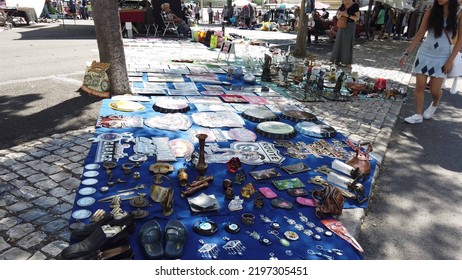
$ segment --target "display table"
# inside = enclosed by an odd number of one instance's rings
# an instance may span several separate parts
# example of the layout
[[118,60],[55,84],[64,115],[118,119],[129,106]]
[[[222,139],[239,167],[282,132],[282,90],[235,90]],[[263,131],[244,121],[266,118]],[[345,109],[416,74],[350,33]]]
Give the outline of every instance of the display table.
[[133,31],[138,34],[140,34],[139,33],[138,29],[134,26],[133,27],[133,23],[145,23],[146,21],[146,12],[148,12],[144,9],[134,9],[136,10],[128,9],[121,9],[123,10],[119,10],[119,12],[120,20],[123,25],[123,31],[127,29],[128,37],[129,38],[133,38]]
[[[310,155],[304,159],[291,158],[282,147],[277,147],[272,156],[267,154],[263,164],[242,164],[246,177],[242,183],[235,183],[235,173],[229,171],[226,163],[209,163],[206,174],[214,177],[208,187],[194,194],[191,198],[205,194],[215,196],[218,207],[214,211],[196,212],[190,208],[187,197],[182,197],[180,193],[186,189],[180,186],[177,173],[180,168],[185,168],[190,184],[198,175],[196,168],[182,157],[178,157],[171,163],[175,170],[166,174],[172,183],[174,192],[173,213],[169,216],[164,216],[161,203],[155,202],[150,198],[150,186],[154,184],[154,173],[149,171],[149,167],[156,162],[156,157],[151,156],[138,167],[134,167],[128,175],[123,173],[121,167],[123,163],[130,163],[128,157],[134,154],[133,142],[117,141],[123,144],[125,156],[117,161],[117,167],[111,171],[113,176],[111,180],[99,161],[101,151],[98,142],[93,143],[85,161],[85,166],[92,166],[91,170],[85,167],[81,185],[76,195],[76,202],[88,195],[81,195],[82,188],[93,188],[97,191],[90,196],[96,199],[96,203],[82,207],[76,203],[72,212],[88,209],[93,213],[100,208],[110,213],[110,202],[97,202],[102,198],[115,195],[143,184],[146,188],[136,190],[134,194],[143,193],[149,200],[149,206],[140,208],[150,213],[143,219],[136,220],[136,229],[130,238],[130,244],[135,252],[135,259],[145,259],[138,237],[140,229],[145,222],[156,219],[163,229],[169,220],[180,220],[187,228],[187,238],[182,259],[208,259],[212,256],[198,252],[202,246],[215,246],[219,249],[215,257],[219,259],[268,259],[273,255],[279,259],[324,259],[324,257],[307,253],[319,252],[337,259],[362,259],[362,254],[337,235],[329,236],[323,234],[328,230],[323,225],[320,218],[315,216],[314,208],[298,204],[295,197],[290,195],[288,190],[276,188],[276,181],[287,179],[299,179],[304,186],[303,190],[309,192],[322,187],[307,182],[315,176],[326,176],[314,170],[323,165],[330,166],[334,159],[329,157],[317,157]],[[170,131],[144,126],[133,128],[113,128],[97,127],[96,135],[111,133],[132,133],[134,137],[168,137],[168,140],[179,139],[187,140],[194,144],[194,150],[198,151],[198,143],[194,143],[186,130]],[[148,102],[140,102],[145,109],[132,112],[124,112],[111,108],[112,99],[103,100],[99,117],[112,115],[137,117],[142,117],[144,121],[154,116],[163,115],[152,108],[158,97],[154,97]],[[258,189],[264,187],[271,189],[277,197],[293,204],[292,209],[285,209],[273,206],[268,198],[260,197],[264,207],[258,209],[255,205],[255,199],[259,196]],[[243,210],[233,211],[228,210],[229,201],[222,186],[225,179],[233,181],[233,195],[243,199]],[[217,232],[209,236],[201,235],[192,230],[195,224],[213,221],[218,227]],[[251,171],[262,171],[273,167],[281,176],[256,181],[250,174]],[[223,246],[227,243],[226,238],[236,241],[246,247],[240,254],[231,254]],[[302,162],[311,170],[295,174],[286,173],[281,167]],[[288,140],[294,143],[301,142],[309,144],[321,140],[298,133],[294,137]],[[257,192],[246,198],[241,195],[241,190],[247,183],[252,183]],[[344,208],[367,207],[367,202],[360,203],[351,199],[345,199]],[[299,238],[283,245],[284,232],[296,232]],[[256,141],[266,146],[272,146],[275,140],[258,135]],[[130,205],[129,201],[122,201],[121,208],[129,213],[139,209]],[[237,224],[241,229],[236,233],[230,233],[224,229],[228,224]],[[258,123],[245,119],[245,128],[255,132]],[[189,103],[191,110],[181,114],[189,117],[198,112],[195,103]],[[250,214],[256,217],[251,225],[243,223],[243,214]],[[365,196],[369,197],[372,175],[363,183],[366,191]],[[266,217],[273,222],[279,223],[281,227],[275,231],[262,217]],[[346,138],[340,134],[332,138],[323,139],[331,144],[333,140],[342,141]],[[228,148],[235,141],[216,142],[220,148]],[[294,127],[296,122],[278,117],[279,121]],[[270,244],[264,244],[255,238],[255,234],[268,239]],[[326,254],[329,249],[340,249],[342,254]],[[371,175],[375,170],[375,160],[371,159]],[[100,193],[102,186],[109,186],[107,193]],[[204,128],[194,123],[189,130]],[[198,89],[201,93],[204,89],[201,83],[196,83]],[[98,173],[91,172],[93,177],[85,177],[87,171],[97,171]],[[133,177],[135,171],[140,173],[139,180]],[[89,223],[90,218],[84,218],[82,222]],[[96,160],[99,167],[95,169],[93,164]],[[315,234],[319,235],[320,240],[313,238]],[[225,79],[225,75],[220,73],[220,79]],[[108,181],[116,183],[112,186],[108,185]],[[220,128],[228,132],[230,128]],[[256,148],[249,144],[248,149]],[[72,217],[71,224],[77,220]],[[296,221],[297,227],[290,220]],[[313,232],[311,236],[306,230]],[[325,219],[333,218],[326,215]]]

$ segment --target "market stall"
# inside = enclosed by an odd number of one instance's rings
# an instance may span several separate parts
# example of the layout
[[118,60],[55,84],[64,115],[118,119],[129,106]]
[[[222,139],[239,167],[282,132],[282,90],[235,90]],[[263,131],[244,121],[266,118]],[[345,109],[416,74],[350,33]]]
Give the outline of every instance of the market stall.
[[[154,232],[166,234],[165,229],[173,221],[180,221],[187,231],[181,242],[181,259],[267,259],[271,257],[282,259],[362,259],[361,248],[332,215],[317,216],[313,192],[322,189],[334,161],[346,163],[352,150],[344,141],[345,137],[319,122],[316,117],[302,110],[277,93],[258,84],[250,85],[237,78],[228,79],[224,69],[171,64],[169,70],[155,73],[156,69],[140,69],[140,75],[136,81],[141,85],[151,81],[150,95],[157,94],[140,102],[108,99],[103,101],[94,142],[86,159],[82,182],[77,193],[70,226],[82,226],[79,222],[89,223],[95,214],[103,212],[108,213],[117,209],[136,215],[135,228],[129,236],[129,243],[134,252],[134,259],[150,259],[143,235],[149,225]],[[343,208],[366,207],[372,176],[368,175],[360,183],[364,188],[363,198],[345,197]],[[369,175],[375,172],[375,160],[367,158],[370,163]],[[313,130],[309,127],[312,122],[321,126]],[[206,135],[206,140],[200,140],[197,135]],[[160,227],[152,226],[154,220]]]

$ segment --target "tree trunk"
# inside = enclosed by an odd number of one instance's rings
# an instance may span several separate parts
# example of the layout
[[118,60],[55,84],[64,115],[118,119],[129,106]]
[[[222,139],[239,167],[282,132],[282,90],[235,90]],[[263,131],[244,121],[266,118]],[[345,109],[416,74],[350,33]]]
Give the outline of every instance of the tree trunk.
[[307,1],[303,0],[301,2],[301,9],[299,18],[299,22],[296,40],[295,48],[293,54],[294,57],[303,58],[307,57],[306,56],[306,51],[307,31],[308,27],[307,24],[306,6],[306,2]]
[[100,62],[110,63],[110,67],[108,73],[110,84],[110,91],[111,95],[121,95],[131,93],[129,83],[127,72],[124,49],[123,45],[118,8],[119,8],[117,1],[109,0],[100,0],[92,2],[94,23],[99,53]]

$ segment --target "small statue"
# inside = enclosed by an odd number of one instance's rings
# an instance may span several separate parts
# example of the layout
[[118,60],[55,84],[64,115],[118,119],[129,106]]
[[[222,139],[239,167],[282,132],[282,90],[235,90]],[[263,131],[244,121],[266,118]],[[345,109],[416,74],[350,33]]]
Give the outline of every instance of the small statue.
[[324,78],[325,72],[321,70],[319,73],[319,76],[317,82],[317,86],[318,90],[323,91],[324,89]]
[[345,72],[342,71],[337,79],[336,84],[333,91],[334,95],[337,96],[339,95],[343,84],[343,80],[345,75]]
[[272,81],[271,76],[271,71],[270,71],[272,59],[270,58],[272,57],[267,54],[265,54],[264,62],[263,67],[262,75],[261,76],[261,80],[265,82],[270,82]]

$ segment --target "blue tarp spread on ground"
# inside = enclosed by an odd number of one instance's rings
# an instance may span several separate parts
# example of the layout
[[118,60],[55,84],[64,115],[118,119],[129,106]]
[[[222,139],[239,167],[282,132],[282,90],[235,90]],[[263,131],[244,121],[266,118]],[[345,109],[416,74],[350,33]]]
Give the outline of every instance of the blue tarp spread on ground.
[[[163,217],[161,204],[150,200],[150,205],[144,209],[149,210],[149,216],[136,221],[136,231],[132,234],[130,239],[131,245],[135,252],[135,259],[145,259],[138,240],[139,229],[147,220],[156,219],[164,229],[169,219],[177,219],[183,222],[188,230],[187,241],[182,259],[203,259],[198,249],[202,246],[198,240],[203,240],[207,244],[215,244],[221,249],[218,255],[218,259],[268,259],[272,252],[278,259],[323,259],[322,257],[307,254],[307,250],[320,251],[315,245],[320,245],[325,249],[337,248],[343,250],[343,255],[330,254],[337,259],[362,259],[362,255],[349,244],[338,236],[326,237],[321,232],[322,240],[318,241],[307,235],[288,223],[287,219],[292,219],[307,229],[317,232],[300,220],[301,214],[306,217],[318,227],[326,229],[321,223],[320,219],[315,216],[313,207],[301,206],[295,202],[295,197],[290,196],[285,190],[277,190],[271,181],[298,177],[305,184],[305,190],[311,191],[322,187],[308,183],[309,179],[320,175],[325,179],[324,175],[313,170],[323,165],[331,166],[333,159],[328,157],[318,158],[310,155],[304,160],[295,159],[283,154],[283,150],[279,151],[285,158],[281,165],[303,162],[312,169],[308,172],[290,175],[280,169],[280,166],[267,164],[256,166],[242,164],[248,179],[242,184],[234,184],[234,194],[238,196],[242,187],[247,183],[252,182],[255,188],[269,187],[281,198],[293,203],[293,208],[289,210],[273,207],[268,199],[264,198],[264,207],[260,209],[254,207],[255,194],[248,199],[244,198],[243,209],[235,212],[228,211],[228,202],[221,186],[224,179],[234,179],[235,174],[228,171],[226,164],[209,164],[207,175],[213,175],[214,179],[207,189],[200,191],[196,195],[202,193],[215,196],[221,208],[215,211],[196,213],[191,211],[186,198],[180,197],[180,192],[185,189],[179,186],[177,172],[179,168],[186,168],[190,182],[196,178],[197,173],[194,167],[186,163],[183,158],[178,158],[177,162],[173,162],[174,172],[168,175],[173,183],[174,193],[174,212],[168,217]],[[98,191],[92,195],[97,201],[103,197],[117,194],[119,190],[129,189],[144,183],[147,188],[135,191],[139,193],[146,193],[149,199],[149,188],[154,182],[153,173],[148,170],[149,166],[155,162],[155,157],[151,157],[138,168],[134,168],[129,176],[121,171],[121,165],[130,161],[125,157],[118,161],[118,166],[113,171],[114,179],[121,178],[126,183],[117,183],[104,194],[99,192],[100,187],[107,185],[108,176],[102,167],[98,169],[97,184],[91,186],[81,185],[79,190],[85,187],[95,187]],[[111,132],[132,132],[135,137],[143,136],[148,137],[167,137],[171,140],[177,138],[190,140],[186,131],[169,131],[150,128],[145,126],[141,128],[127,128],[119,129],[97,128],[97,134]],[[140,102],[145,106],[145,110],[134,112],[122,112],[111,109],[109,104],[112,100],[108,99],[103,101],[100,116],[115,115],[141,116],[145,119],[160,114],[152,109],[154,102]],[[271,227],[260,219],[261,214],[277,222],[282,226],[278,231],[281,237],[285,231],[295,231],[300,237],[297,241],[292,241],[289,247],[281,245],[278,238],[268,233]],[[215,222],[219,227],[218,232],[211,236],[201,236],[192,230],[194,223],[208,220]],[[227,242],[222,238],[226,236],[232,240],[238,240],[247,248],[242,256],[229,254],[222,247]],[[248,173],[253,170],[261,170],[275,167],[282,176],[276,178],[256,181]],[[97,202],[89,207],[81,207],[76,204],[73,210],[88,209],[94,213],[98,209],[104,209],[108,214],[111,210],[108,202],[102,203]],[[255,231],[272,241],[272,245],[265,246],[248,234]],[[85,161],[85,165],[94,163],[98,144],[94,142]],[[251,225],[244,225],[241,221],[242,213],[252,213],[255,217],[255,223]],[[225,231],[224,226],[228,223],[237,223],[242,229],[236,234],[231,234]],[[291,141],[295,142],[300,141],[307,143],[312,143],[320,139],[298,134]],[[367,201],[361,204],[351,199],[345,199],[344,208],[367,207]],[[122,201],[122,209],[129,212],[136,210],[128,201]],[[368,198],[372,180],[372,175],[363,184]],[[245,127],[253,131],[256,124],[245,119]],[[330,142],[334,139],[342,141],[346,139],[340,133],[334,138],[324,140]],[[142,175],[139,180],[133,180],[133,171],[138,171]],[[376,162],[372,158],[371,163],[371,174],[375,174]],[[272,142],[272,140],[258,135],[257,141],[263,141]],[[221,147],[228,148],[232,141],[217,144]],[[189,115],[196,111],[194,105],[190,104],[191,110],[185,114]],[[296,123],[283,119],[279,120],[295,127]],[[133,154],[133,145],[124,151],[130,155]],[[76,201],[83,197],[80,193],[76,193]],[[291,250],[294,255],[288,256],[286,250]],[[201,128],[193,124],[192,129]],[[82,221],[89,224],[89,218]],[[194,149],[198,150],[197,142]],[[72,217],[70,223],[75,221]],[[203,89],[198,85],[199,90]]]

